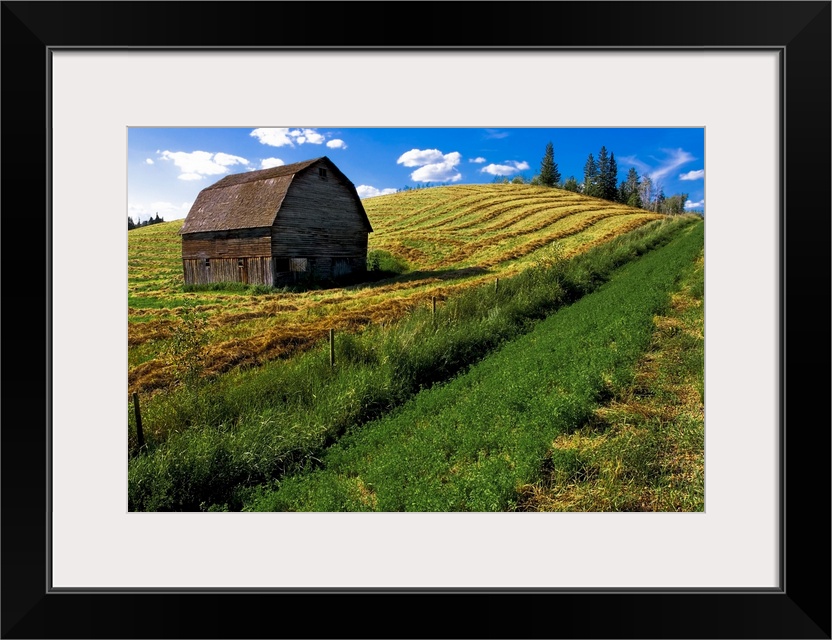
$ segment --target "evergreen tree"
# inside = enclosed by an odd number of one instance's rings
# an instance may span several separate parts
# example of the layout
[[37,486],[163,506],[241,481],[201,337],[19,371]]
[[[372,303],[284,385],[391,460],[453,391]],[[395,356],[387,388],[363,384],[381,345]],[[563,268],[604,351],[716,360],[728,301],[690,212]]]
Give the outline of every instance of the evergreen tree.
[[546,146],[544,155],[542,159],[539,177],[539,183],[544,186],[554,187],[561,177],[557,175],[557,167],[554,161],[553,145],[550,141]]
[[584,184],[583,193],[589,196],[598,197],[598,181],[599,177],[598,166],[594,158],[593,154],[590,153],[584,167]]
[[639,192],[640,183],[638,174],[635,168],[631,167],[628,172],[626,179],[621,184],[619,190],[619,201],[630,206],[641,208],[642,204]]
[[617,175],[618,173],[617,166],[613,152],[610,152],[608,174],[604,183],[604,191],[605,195],[603,197],[614,202],[616,200],[617,192]]
[[563,189],[574,192],[579,192],[579,186],[574,176],[570,176],[563,184]]
[[602,146],[600,150],[597,162],[598,170],[597,192],[596,197],[606,198],[606,187],[609,180],[610,170],[609,156],[605,146]]
[[598,177],[595,196],[613,201],[617,200],[617,168],[613,154],[608,152],[604,145],[600,149],[597,163],[598,173]]
[[128,216],[128,230],[131,230],[135,228],[136,226],[131,216]]

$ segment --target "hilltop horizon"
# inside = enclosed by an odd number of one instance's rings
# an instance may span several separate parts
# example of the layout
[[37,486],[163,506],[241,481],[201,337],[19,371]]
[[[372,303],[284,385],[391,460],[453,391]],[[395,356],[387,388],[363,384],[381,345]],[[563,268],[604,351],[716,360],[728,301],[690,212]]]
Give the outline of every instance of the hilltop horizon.
[[198,192],[230,174],[279,166],[327,156],[355,185],[362,200],[411,188],[457,184],[488,184],[496,181],[519,179],[529,183],[539,172],[547,143],[553,143],[554,159],[563,182],[573,176],[578,184],[583,183],[585,166],[590,153],[596,160],[602,147],[614,156],[617,168],[616,183],[623,181],[632,167],[640,177],[649,176],[656,189],[661,188],[667,197],[680,193],[686,194],[685,210],[704,212],[704,128],[320,128],[298,127],[274,128],[137,128],[128,129],[128,214],[136,223],[158,215],[168,222],[185,217]]

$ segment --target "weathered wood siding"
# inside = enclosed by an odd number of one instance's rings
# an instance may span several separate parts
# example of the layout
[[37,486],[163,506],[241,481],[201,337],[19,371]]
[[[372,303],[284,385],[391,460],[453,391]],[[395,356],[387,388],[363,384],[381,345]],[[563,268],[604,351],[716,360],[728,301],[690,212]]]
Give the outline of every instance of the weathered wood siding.
[[274,279],[273,260],[268,257],[251,257],[249,258],[213,258],[183,259],[183,264],[185,284],[205,284],[223,282],[241,282],[247,284],[262,284],[270,286],[274,286]]
[[271,230],[267,228],[247,229],[186,234],[182,236],[182,259],[197,258],[227,258],[250,257],[271,257]]
[[[315,258],[316,264],[321,263],[315,271],[332,271],[332,258],[359,258],[366,261],[368,232],[364,224],[360,204],[352,194],[350,186],[324,163],[318,163],[295,177],[285,197],[273,227],[271,248],[273,256]],[[327,178],[319,176],[319,167],[327,168]]]

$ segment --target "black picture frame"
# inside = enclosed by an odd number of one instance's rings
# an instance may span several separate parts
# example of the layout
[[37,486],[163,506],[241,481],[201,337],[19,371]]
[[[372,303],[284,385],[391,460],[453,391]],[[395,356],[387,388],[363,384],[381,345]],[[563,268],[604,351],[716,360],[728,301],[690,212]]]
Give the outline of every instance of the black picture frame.
[[[340,638],[482,637],[527,638],[830,638],[830,325],[830,2],[628,2],[396,3],[395,25],[380,29],[367,17],[388,5],[358,2],[2,2],[2,141],[3,179],[2,290],[6,306],[2,326],[3,360],[1,540],[2,638],[244,638],[267,637]],[[770,590],[499,591],[375,590],[287,592],[212,590],[201,592],[53,592],[49,585],[49,514],[50,338],[50,190],[49,105],[50,51],[66,47],[91,49],[126,48],[403,48],[513,48],[778,50],[785,82],[781,99],[781,292],[781,524],[781,588]],[[274,23],[251,16],[276,10],[285,24],[314,23],[314,29],[274,29]],[[634,14],[639,16],[638,28],[626,29]]]

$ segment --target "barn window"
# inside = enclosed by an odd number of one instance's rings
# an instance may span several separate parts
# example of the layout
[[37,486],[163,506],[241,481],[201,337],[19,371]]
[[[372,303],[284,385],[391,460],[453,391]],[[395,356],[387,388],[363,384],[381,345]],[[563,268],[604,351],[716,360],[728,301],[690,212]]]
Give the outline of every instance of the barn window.
[[210,268],[210,259],[208,259],[206,258],[204,262],[204,266],[207,268]]
[[328,178],[327,177],[327,169],[323,167],[319,167],[319,176],[324,179]]
[[239,258],[237,262],[239,268],[243,268],[244,266],[244,259],[240,258]]
[[290,264],[288,258],[275,258],[275,272],[286,272],[290,271]]
[[308,267],[307,258],[292,258],[290,261],[290,270],[294,272],[306,272]]

